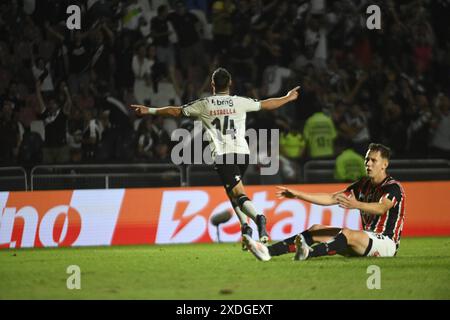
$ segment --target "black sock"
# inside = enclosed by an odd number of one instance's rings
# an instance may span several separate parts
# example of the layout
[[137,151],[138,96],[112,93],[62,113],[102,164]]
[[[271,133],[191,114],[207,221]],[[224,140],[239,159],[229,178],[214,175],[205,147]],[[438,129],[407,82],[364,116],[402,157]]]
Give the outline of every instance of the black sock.
[[[295,252],[295,239],[297,235],[295,235],[288,238],[287,238],[280,242],[274,244],[268,247],[270,255],[272,256],[276,256],[288,253],[292,253]],[[311,233],[307,230],[306,230],[301,233],[303,236],[307,245],[310,246],[314,243]]]
[[268,245],[269,253],[272,256],[277,256],[285,254],[292,252],[295,252],[295,241],[296,235],[293,236],[284,240],[269,246]]
[[346,236],[342,233],[339,233],[334,239],[334,240],[328,243],[321,243],[317,245],[312,249],[314,250],[309,252],[309,257],[316,257],[328,255],[334,255],[338,253],[342,253],[346,251],[347,249],[347,240]]
[[301,233],[303,236],[307,245],[311,247],[314,242],[311,234],[310,231],[306,230]]
[[251,227],[246,223],[245,223],[243,224],[242,224],[241,228],[241,232],[242,234],[246,234],[250,236],[251,238],[252,234],[252,230],[253,231]]

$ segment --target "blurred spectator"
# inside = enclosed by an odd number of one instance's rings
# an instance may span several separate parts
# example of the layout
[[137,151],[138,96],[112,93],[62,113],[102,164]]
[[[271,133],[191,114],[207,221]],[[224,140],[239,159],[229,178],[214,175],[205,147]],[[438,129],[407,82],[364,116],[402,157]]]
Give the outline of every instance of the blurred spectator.
[[95,107],[95,100],[89,89],[88,83],[82,83],[80,86],[80,90],[79,94],[74,96],[74,101],[79,109],[83,110],[96,108]]
[[[67,81],[70,71],[68,51],[68,42],[64,36],[58,31],[55,29],[61,30],[61,25],[54,28],[50,26],[50,25],[47,21],[45,24],[45,33],[48,41],[51,41],[53,48],[52,47],[53,53],[48,59],[51,61],[51,69],[53,77],[57,81],[63,80]],[[37,41],[33,37],[33,42]],[[33,53],[33,49],[31,49],[31,53]],[[70,35],[66,37],[69,39]]]
[[103,129],[100,124],[98,120],[96,120],[94,112],[92,109],[87,109],[83,111],[84,128],[83,128],[81,145],[82,151],[82,160],[85,162],[92,162],[96,159],[96,155],[97,147],[101,139]]
[[380,126],[382,129],[381,141],[392,148],[393,152],[396,157],[404,155],[406,150],[406,143],[407,139],[406,130],[406,126],[402,112],[402,110],[400,106],[389,99],[383,106],[382,119],[381,117],[382,125]]
[[322,17],[321,15],[310,15],[307,20],[307,25],[304,36],[305,40],[304,46],[305,48],[314,52],[314,58],[319,60],[320,66],[324,66],[326,58],[326,46],[325,41],[326,43],[325,31],[321,21]]
[[334,156],[334,141],[337,136],[335,127],[331,118],[322,112],[317,112],[307,119],[304,129],[303,133],[308,151],[308,156],[313,159],[324,158],[330,158]]
[[143,161],[148,161],[154,157],[155,150],[155,144],[157,143],[158,137],[153,125],[153,120],[151,116],[149,116],[143,119],[139,127],[138,143],[137,144],[137,159]]
[[110,110],[104,110],[100,115],[99,119],[101,128],[102,128],[102,132],[101,137],[98,143],[96,151],[96,160],[100,162],[105,162],[113,158],[114,153],[115,143],[117,138],[116,136],[117,130],[113,129],[109,118],[110,114]]
[[281,169],[283,173],[283,177],[285,181],[293,182],[298,181],[301,166],[303,163],[303,158],[305,153],[306,147],[306,143],[300,130],[296,127],[289,128],[287,125],[284,130],[281,131],[280,136],[280,140],[279,144],[280,150],[280,157]]
[[152,160],[153,162],[160,163],[171,163],[170,153],[169,144],[165,142],[158,142],[155,146],[155,154]]
[[419,74],[423,73],[427,71],[430,65],[432,57],[432,48],[435,40],[433,32],[430,25],[426,21],[422,21],[413,29],[414,41],[414,48],[413,46],[414,59],[417,71]]
[[285,157],[291,160],[299,161],[301,159],[305,152],[306,143],[301,132],[297,129],[294,128],[286,132],[282,132],[280,136],[280,154]]
[[115,42],[114,56],[115,55],[116,68],[114,77],[116,88],[120,91],[121,89],[132,90],[134,83],[134,75],[132,65],[134,55],[134,51],[133,44],[131,38],[128,34],[124,33],[117,39],[119,40]]
[[140,21],[143,16],[144,8],[140,1],[136,0],[125,0],[125,6],[121,8],[121,23],[125,33],[127,33],[130,37],[133,44],[140,38],[139,26],[140,28]]
[[18,157],[18,163],[23,166],[27,168],[31,168],[37,164],[42,163],[43,159],[43,149],[44,143],[39,133],[31,131],[30,127],[24,127],[24,131],[21,140]]
[[350,144],[351,138],[353,133],[353,129],[348,124],[346,120],[347,114],[349,113],[347,104],[345,104],[343,100],[338,100],[335,104],[331,111],[331,117],[336,128],[337,132],[337,136],[343,141]]
[[232,19],[232,23],[234,27],[233,30],[238,30],[242,34],[248,34],[251,28],[253,9],[252,5],[251,0],[240,0],[233,13]]
[[137,153],[138,159],[143,160],[160,160],[164,162],[166,160],[169,150],[170,138],[168,134],[162,127],[162,118],[147,116],[140,124],[138,129],[139,135],[138,134]]
[[310,117],[315,113],[321,111],[322,109],[318,95],[318,85],[311,77],[305,76],[302,81],[301,91],[302,98],[295,102],[297,106],[295,109],[295,118],[299,123],[303,123]]
[[172,142],[170,138],[169,127],[165,117],[155,117],[153,122],[154,126],[153,129],[154,129],[158,136],[158,143],[164,143],[168,145],[169,145],[170,149],[172,148],[173,144],[177,143],[173,141]]
[[295,59],[293,62],[293,68],[298,71],[302,71],[303,69],[309,65],[310,65],[317,69],[321,69],[323,66],[323,61],[319,59],[315,58],[313,48],[307,47],[296,55]]
[[113,50],[115,39],[114,35],[105,21],[101,21],[98,27],[93,33],[94,39],[93,48],[93,52],[92,57],[89,63],[92,72],[96,73],[98,81],[105,82],[110,88],[112,85],[112,83],[115,66],[115,61],[114,57]]
[[430,127],[432,116],[431,109],[429,105],[428,100],[425,95],[416,95],[415,100],[415,104],[411,106],[412,113],[412,117],[407,130],[407,143],[406,147],[409,157],[420,158],[426,157],[428,153],[429,142],[430,136]]
[[0,165],[6,165],[16,163],[18,154],[19,140],[19,129],[18,125],[17,120],[14,119],[14,105],[12,101],[4,101],[3,105],[0,110],[0,146],[1,144],[0,153]]
[[184,75],[188,82],[193,80],[197,68],[203,65],[206,61],[206,59],[200,37],[200,21],[194,14],[188,11],[183,1],[176,1],[175,6],[175,11],[169,14],[169,20],[173,26],[177,36],[177,40],[180,67],[183,71]]
[[239,90],[242,83],[255,83],[257,75],[257,67],[255,63],[255,58],[257,53],[255,40],[250,33],[236,35],[234,40],[231,46],[231,55],[230,61],[232,68],[232,73],[234,77],[234,81],[235,87]]
[[100,123],[102,127],[102,137],[97,150],[97,155],[98,161],[124,162],[133,160],[135,153],[136,134],[133,129],[132,122],[130,115],[130,108],[123,103],[122,98],[111,94],[105,87],[100,87],[98,91],[102,94],[98,96],[97,104],[100,106],[101,112],[100,119]]
[[134,86],[134,95],[136,99],[139,104],[146,104],[148,105],[154,102],[150,100],[151,76],[151,69],[155,62],[154,57],[148,57],[145,44],[142,43],[137,46],[136,54],[133,56],[132,65],[132,69],[135,77]]
[[292,76],[293,72],[289,69],[281,66],[277,63],[276,63],[269,66],[264,70],[263,75],[261,95],[263,97],[270,97],[275,96],[279,94],[283,86],[283,81]]
[[9,85],[6,89],[6,92],[0,96],[0,106],[6,102],[7,101],[11,102],[13,105],[16,112],[25,104],[25,102],[22,96],[19,91],[19,84],[15,81],[11,81]]
[[73,34],[73,39],[69,39],[67,45],[67,52],[69,68],[69,75],[68,82],[71,94],[77,94],[79,90],[81,83],[87,83],[89,80],[89,75],[88,70],[91,57],[91,46],[86,38],[89,34],[88,32],[82,33],[79,31],[75,31]]
[[152,105],[157,106],[181,105],[181,100],[174,85],[171,81],[168,74],[167,69],[164,64],[155,64],[154,73],[154,81],[150,91],[149,92],[151,96],[151,101]]
[[[99,20],[97,19],[107,18],[109,19],[114,18],[116,6],[118,1],[113,1],[93,0],[89,0],[86,7],[87,11],[87,16],[83,17],[88,20],[88,25],[91,26],[95,24]],[[83,4],[79,7],[83,8]]]
[[159,63],[163,63],[167,68],[169,76],[177,91],[181,91],[178,79],[178,74],[176,70],[175,50],[173,44],[176,40],[176,35],[172,25],[168,19],[168,9],[167,5],[162,5],[158,7],[158,15],[151,20],[151,35],[153,38],[153,43],[156,48],[156,58]]
[[267,29],[264,33],[264,36],[261,41],[259,47],[258,64],[260,68],[261,72],[267,67],[273,64],[276,64],[281,57],[282,53],[282,49],[280,41],[281,37],[279,33],[271,29]]
[[343,182],[347,182],[354,181],[366,175],[364,157],[360,154],[356,152],[352,149],[346,149],[337,156],[335,166],[334,178],[339,181]]
[[175,52],[172,43],[170,39],[173,38],[175,32],[172,27],[168,20],[168,7],[165,5],[161,5],[158,9],[158,15],[151,20],[151,36],[153,39],[153,43],[156,48],[156,57],[160,63],[164,63],[169,68],[173,68],[175,64]]
[[210,12],[210,3],[209,5],[210,0],[184,0],[189,11],[190,10],[197,10],[202,11],[205,15],[209,16]]
[[370,142],[370,134],[368,126],[368,120],[367,115],[363,112],[358,104],[354,103],[350,108],[348,113],[345,114],[345,121],[346,125],[350,130],[350,135],[349,137],[352,143],[352,147],[358,154],[362,154],[366,151],[368,146]]
[[214,53],[226,53],[229,51],[231,44],[231,40],[233,31],[233,27],[231,18],[236,8],[235,4],[230,0],[215,0],[212,5],[212,28],[214,39]]
[[33,54],[31,55],[32,65],[32,70],[35,81],[39,81],[42,82],[42,91],[45,92],[49,92],[54,91],[55,88],[54,88],[52,76],[49,62],[44,60],[42,57],[37,57],[35,60]]
[[69,158],[70,156],[69,162],[72,163],[81,163],[83,159],[82,143],[83,137],[83,133],[81,130],[77,129],[76,131],[70,132],[69,133],[67,138],[69,150]]
[[69,135],[71,135],[78,131],[79,131],[81,134],[84,127],[84,123],[82,110],[78,106],[76,102],[71,110],[71,111],[70,115],[68,119],[68,127]]
[[72,106],[72,102],[70,96],[67,86],[64,88],[66,96],[66,100],[62,101],[56,98],[55,95],[51,95],[44,100],[41,91],[41,84],[38,80],[36,84],[36,93],[40,110],[39,118],[44,121],[45,129],[45,146],[43,150],[43,160],[45,164],[60,163],[66,163],[69,158],[69,151],[66,138],[68,131],[68,127],[67,118],[70,112]]
[[450,160],[450,102],[449,98],[441,94],[437,99],[436,108],[436,117],[432,123],[431,140],[431,155],[435,157],[442,158]]

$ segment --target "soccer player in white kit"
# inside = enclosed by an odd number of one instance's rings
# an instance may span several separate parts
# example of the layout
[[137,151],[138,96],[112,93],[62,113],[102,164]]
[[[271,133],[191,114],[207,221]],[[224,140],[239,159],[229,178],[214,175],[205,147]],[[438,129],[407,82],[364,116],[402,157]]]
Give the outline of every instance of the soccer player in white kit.
[[175,117],[184,116],[191,117],[201,120],[203,125],[206,129],[212,156],[215,161],[215,169],[218,173],[241,224],[241,232],[251,237],[252,229],[247,223],[246,215],[254,221],[258,229],[260,242],[266,244],[269,239],[266,229],[266,219],[264,215],[257,212],[251,200],[247,197],[241,180],[248,165],[248,156],[250,152],[245,136],[246,130],[246,113],[261,110],[274,110],[289,102],[297,99],[300,86],[290,90],[285,96],[259,101],[255,99],[230,95],[230,88],[232,83],[230,74],[225,68],[218,68],[213,72],[211,86],[214,95],[197,100],[182,106],[172,106],[153,108],[141,105],[130,105],[138,115],[151,114],[161,116],[171,116]]

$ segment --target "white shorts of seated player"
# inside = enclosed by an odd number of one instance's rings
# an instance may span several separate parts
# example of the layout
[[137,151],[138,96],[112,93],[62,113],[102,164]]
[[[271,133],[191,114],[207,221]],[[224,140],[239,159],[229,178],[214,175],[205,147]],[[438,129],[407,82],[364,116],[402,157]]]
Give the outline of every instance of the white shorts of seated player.
[[376,233],[368,231],[364,231],[369,237],[372,241],[372,247],[367,256],[370,257],[393,257],[396,252],[396,245],[394,241],[388,237],[381,234]]

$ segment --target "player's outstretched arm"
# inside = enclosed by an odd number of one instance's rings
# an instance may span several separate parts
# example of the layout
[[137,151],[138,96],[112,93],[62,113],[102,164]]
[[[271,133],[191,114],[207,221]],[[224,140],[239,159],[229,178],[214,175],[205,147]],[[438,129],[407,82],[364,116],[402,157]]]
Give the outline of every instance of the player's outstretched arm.
[[276,98],[271,98],[264,100],[261,101],[261,109],[268,110],[273,110],[278,108],[289,102],[297,99],[299,94],[298,89],[299,91],[300,87],[299,85],[288,92],[285,96]]
[[144,115],[148,114],[164,116],[168,116],[177,117],[181,116],[182,112],[182,108],[178,106],[170,106],[158,108],[153,108],[142,105],[132,105],[129,107],[133,108],[137,115],[141,116]]
[[278,186],[276,194],[278,198],[295,198],[309,202],[319,205],[323,205],[325,206],[337,204],[337,195],[342,193],[342,191],[335,193],[308,193],[297,190],[295,190],[280,186]]

